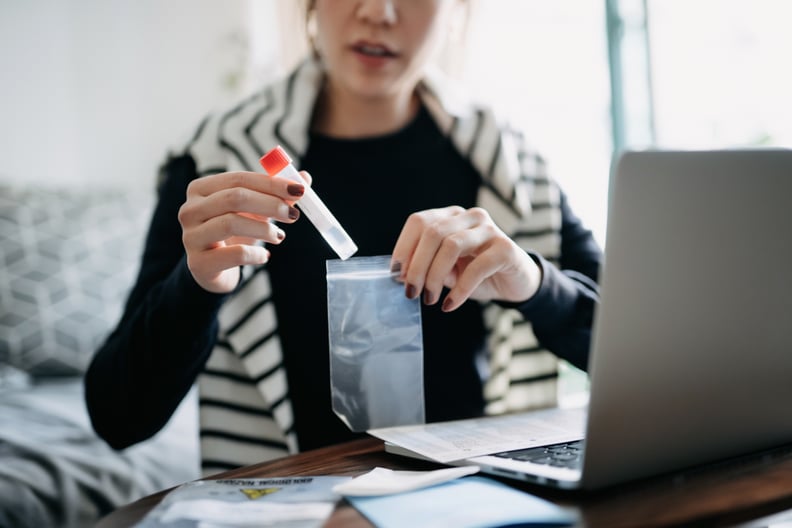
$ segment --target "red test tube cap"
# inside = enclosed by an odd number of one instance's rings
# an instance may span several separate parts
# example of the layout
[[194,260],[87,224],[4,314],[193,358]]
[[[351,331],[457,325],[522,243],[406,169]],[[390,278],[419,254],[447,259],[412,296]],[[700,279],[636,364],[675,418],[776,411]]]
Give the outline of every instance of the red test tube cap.
[[291,162],[291,159],[283,148],[279,146],[276,146],[260,158],[260,163],[269,176],[273,176],[279,172]]

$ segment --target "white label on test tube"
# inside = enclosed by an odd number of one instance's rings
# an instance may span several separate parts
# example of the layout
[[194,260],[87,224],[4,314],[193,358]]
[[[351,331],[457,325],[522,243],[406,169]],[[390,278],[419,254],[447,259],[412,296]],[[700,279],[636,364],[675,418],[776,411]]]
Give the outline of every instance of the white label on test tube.
[[[311,187],[306,185],[304,194],[296,204],[304,213],[339,257],[344,260],[352,256],[358,250],[357,246]],[[260,158],[260,163],[270,176],[278,175],[303,184],[305,183],[292,163],[288,155],[280,146],[277,146]]]

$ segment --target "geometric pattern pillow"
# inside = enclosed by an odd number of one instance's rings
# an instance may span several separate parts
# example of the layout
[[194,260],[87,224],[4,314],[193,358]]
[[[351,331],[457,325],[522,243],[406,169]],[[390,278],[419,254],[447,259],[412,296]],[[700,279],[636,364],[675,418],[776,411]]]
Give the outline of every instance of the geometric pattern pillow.
[[117,322],[127,295],[137,274],[148,222],[153,204],[153,193],[120,189],[61,189],[0,185],[0,365],[8,364],[35,376],[65,376],[78,375],[84,372],[94,352]]

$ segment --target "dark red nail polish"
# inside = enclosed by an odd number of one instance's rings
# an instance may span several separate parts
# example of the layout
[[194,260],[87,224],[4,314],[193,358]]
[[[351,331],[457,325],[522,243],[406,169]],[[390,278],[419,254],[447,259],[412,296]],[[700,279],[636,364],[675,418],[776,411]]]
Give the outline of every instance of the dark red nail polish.
[[283,240],[285,237],[285,232],[279,229],[276,234],[277,239],[279,240]]
[[393,273],[400,273],[401,269],[401,263],[397,261],[392,263],[390,270]]
[[411,285],[412,284],[407,284],[406,289],[406,297],[409,299],[413,299],[415,298],[417,294],[415,286]]
[[431,305],[435,303],[436,299],[434,295],[431,291],[425,289],[424,291],[423,298],[424,304],[429,305]]
[[446,296],[445,300],[444,300],[441,308],[443,312],[448,312],[453,304],[455,302],[448,296]]
[[298,197],[304,195],[305,189],[303,185],[299,184],[289,184],[287,187],[287,191],[290,195]]
[[300,214],[298,210],[294,207],[290,207],[288,213],[289,218],[294,220],[298,218],[299,218]]

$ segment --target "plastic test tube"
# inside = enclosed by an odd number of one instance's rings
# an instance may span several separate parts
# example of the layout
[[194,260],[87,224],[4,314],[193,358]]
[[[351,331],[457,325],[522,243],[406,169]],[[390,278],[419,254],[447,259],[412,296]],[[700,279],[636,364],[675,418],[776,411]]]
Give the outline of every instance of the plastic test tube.
[[[338,255],[340,259],[345,260],[357,252],[358,248],[326,206],[311,187],[306,185],[304,194],[296,204],[301,209],[331,247]],[[277,146],[260,158],[260,163],[270,177],[278,175],[300,183],[305,183],[291,162],[291,157],[279,146]]]

